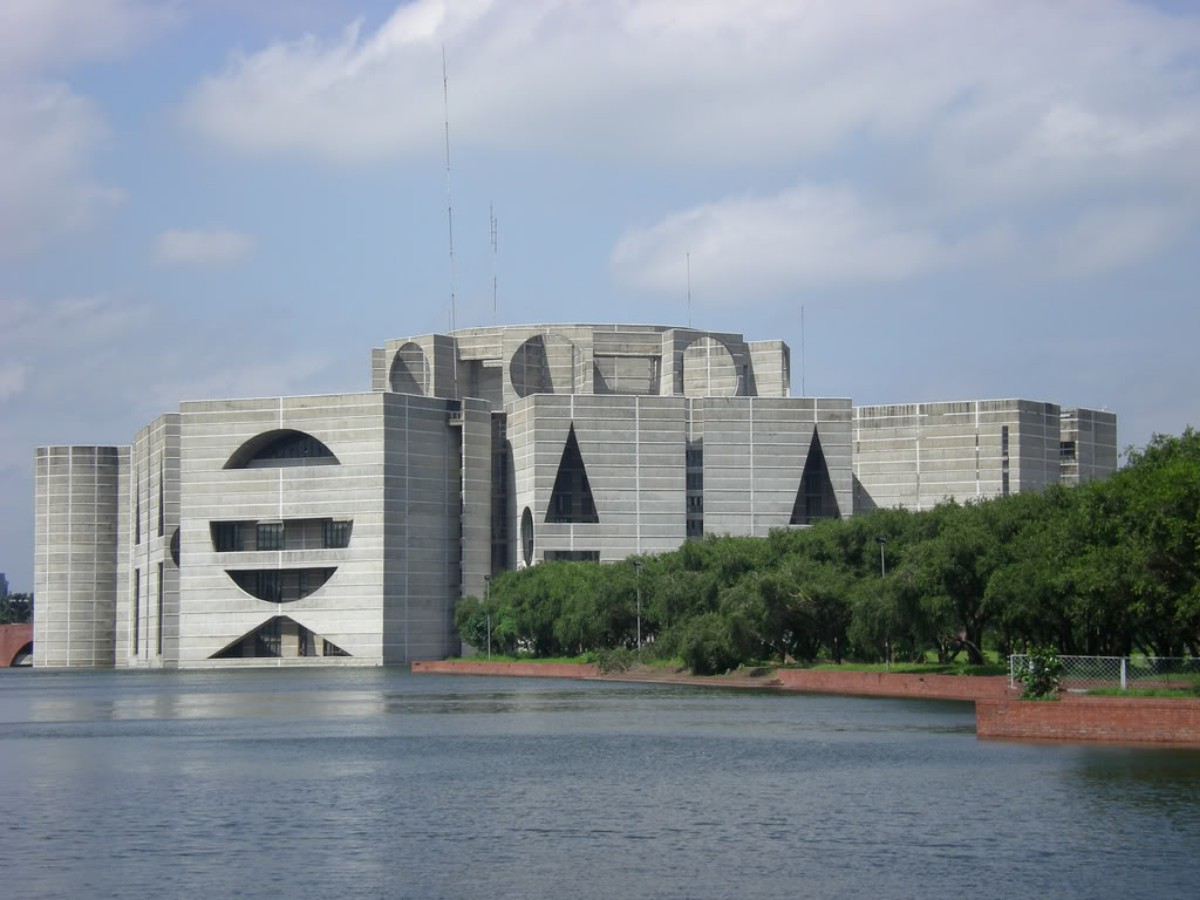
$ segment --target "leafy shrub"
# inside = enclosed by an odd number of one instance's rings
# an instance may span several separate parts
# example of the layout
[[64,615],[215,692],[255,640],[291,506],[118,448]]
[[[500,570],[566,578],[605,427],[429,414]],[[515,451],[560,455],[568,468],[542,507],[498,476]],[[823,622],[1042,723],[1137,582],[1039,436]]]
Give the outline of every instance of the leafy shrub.
[[598,671],[603,674],[619,674],[629,671],[639,659],[637,651],[622,647],[598,650],[595,654],[595,661]]
[[1051,647],[1035,647],[1030,649],[1027,657],[1026,668],[1019,677],[1023,685],[1021,698],[1028,700],[1056,700],[1061,688],[1061,674],[1063,670],[1063,664],[1056,650]]
[[688,624],[681,637],[679,651],[684,662],[694,675],[721,674],[737,667],[742,660],[742,656],[735,644],[728,625],[722,617],[714,613],[708,613],[697,617]]

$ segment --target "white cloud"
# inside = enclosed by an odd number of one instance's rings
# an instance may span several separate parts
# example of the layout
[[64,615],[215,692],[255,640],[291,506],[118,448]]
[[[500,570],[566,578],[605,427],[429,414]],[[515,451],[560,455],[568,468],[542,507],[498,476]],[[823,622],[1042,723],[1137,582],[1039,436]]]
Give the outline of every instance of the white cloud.
[[[1125,159],[1184,154],[1197,138],[1197,89],[1185,73],[1200,48],[1200,27],[1195,20],[1176,20],[1122,0],[1095,0],[1086,7],[997,0],[964,4],[933,0],[862,0],[853,4],[764,0],[741,3],[649,0],[635,4],[582,4],[559,0],[503,4],[477,0],[414,0],[370,34],[353,24],[334,40],[310,36],[232,58],[224,71],[206,79],[192,92],[183,114],[187,123],[220,144],[248,153],[288,153],[349,162],[436,150],[442,131],[441,47],[449,54],[451,136],[466,143],[580,153],[637,161],[722,165],[784,161],[836,149],[852,138],[940,149],[971,171],[1049,149],[1061,158]],[[1104,138],[1109,127],[1122,129],[1116,141]],[[1140,145],[1123,137],[1158,135]]]
[[6,0],[0,7],[0,74],[18,72],[34,73],[61,72],[82,63],[119,58],[147,37],[175,19],[170,4],[150,3],[145,0]]
[[[0,358],[19,367],[26,373],[40,373],[28,386],[41,391],[47,383],[46,378],[71,377],[67,373],[75,372],[90,359],[107,358],[114,353],[119,357],[137,343],[137,336],[153,324],[155,317],[152,309],[144,304],[120,301],[101,294],[36,304],[26,298],[0,303]],[[93,386],[87,378],[65,385],[67,396],[75,396],[80,389]],[[108,379],[100,375],[93,385],[101,390]]]
[[0,260],[13,258],[35,250],[47,240],[85,226],[124,197],[121,191],[97,183],[89,172],[89,160],[106,138],[107,128],[92,104],[63,86],[43,83],[0,90],[0,211]]
[[246,234],[225,230],[169,230],[158,235],[155,241],[155,259],[163,265],[213,267],[229,266],[244,261],[253,253],[256,243],[253,237]]
[[705,293],[726,302],[739,302],[747,296],[768,297],[807,287],[846,283],[874,283],[900,280],[948,265],[954,254],[934,233],[902,224],[881,210],[871,208],[850,190],[800,186],[773,197],[759,198],[736,197],[671,215],[651,227],[631,231],[621,238],[612,254],[612,267],[618,279],[643,289],[679,293],[683,287],[688,255],[698,283],[702,280]]
[[0,361],[0,403],[23,392],[26,384],[27,367],[20,363],[11,360],[7,361]]
[[642,290],[677,296],[685,289],[689,262],[699,304],[725,305],[778,299],[807,289],[901,282],[946,269],[1023,269],[1033,276],[1048,274],[1070,278],[1088,278],[1143,263],[1169,247],[1179,236],[1187,217],[1172,205],[1125,205],[1088,209],[1053,227],[1025,221],[1023,230],[1008,223],[973,232],[962,225],[936,227],[937,218],[925,207],[886,208],[847,188],[833,189],[804,184],[772,196],[728,198],[667,215],[653,225],[629,230],[620,237],[611,255],[611,270],[618,281]]
[[1050,271],[1067,277],[1086,277],[1103,274],[1141,263],[1159,253],[1178,236],[1182,223],[1181,217],[1175,210],[1146,206],[1128,206],[1087,211],[1044,243],[1043,250],[1047,255],[1046,268]]
[[[624,234],[612,255],[614,273],[642,288],[677,292],[684,281],[685,254],[727,295],[776,294],[812,285],[896,281],[948,266],[995,264],[1061,244],[1059,271],[1085,275],[1097,266],[1072,251],[1092,209],[1141,205],[1140,226],[1126,222],[1109,267],[1143,261],[1170,239],[1167,224],[1193,217],[1200,186],[1200,17],[1171,16],[1128,0],[1092,0],[1086,6],[1005,0],[826,3],[821,0],[647,0],[634,4],[588,4],[551,0],[508,4],[477,0],[413,0],[372,31],[354,23],[331,40],[310,36],[234,57],[223,71],[198,83],[181,111],[184,122],[212,141],[240,153],[306,157],[346,164],[442,151],[442,46],[448,54],[451,139],[460,148],[607,160],[625,166],[710,177],[711,199]],[[1045,223],[1080,220],[1057,238]],[[741,184],[758,184],[756,197],[729,196]]]
[[87,226],[124,197],[122,191],[102,183],[91,171],[91,161],[105,143],[109,132],[102,114],[90,100],[74,91],[68,84],[46,76],[64,73],[81,64],[118,57],[171,18],[168,8],[133,0],[10,0],[0,5],[0,164],[0,262],[29,254],[58,236]]
[[14,415],[23,419],[27,440],[44,443],[62,440],[56,433],[65,427],[75,440],[79,433],[92,433],[92,441],[127,441],[149,418],[177,407],[182,398],[273,396],[309,391],[330,362],[322,353],[264,354],[258,337],[263,327],[255,311],[248,310],[238,329],[230,329],[225,321],[199,325],[174,319],[179,311],[128,298],[99,295],[36,304],[25,299],[0,303],[0,399],[6,386],[21,390]]

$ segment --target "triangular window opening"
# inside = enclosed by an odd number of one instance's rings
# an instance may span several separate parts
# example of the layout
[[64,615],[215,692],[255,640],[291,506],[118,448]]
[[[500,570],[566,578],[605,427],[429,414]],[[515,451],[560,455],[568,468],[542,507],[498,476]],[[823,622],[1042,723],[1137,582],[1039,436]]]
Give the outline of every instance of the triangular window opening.
[[599,519],[591,491],[586,471],[572,423],[563,451],[545,520],[548,523],[598,523]]
[[813,436],[795,501],[790,521],[790,525],[807,525],[822,519],[840,519],[840,513],[829,472],[821,446],[819,436],[814,428]]
[[350,656],[344,650],[286,616],[276,616],[213,655],[211,659],[282,658],[329,656]]

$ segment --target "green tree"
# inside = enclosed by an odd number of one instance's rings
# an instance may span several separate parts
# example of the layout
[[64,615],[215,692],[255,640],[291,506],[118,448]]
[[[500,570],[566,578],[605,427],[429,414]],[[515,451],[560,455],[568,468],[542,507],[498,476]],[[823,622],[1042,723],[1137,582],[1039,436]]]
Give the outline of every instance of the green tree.
[[708,675],[720,674],[735,668],[746,660],[748,653],[746,646],[739,642],[739,637],[744,637],[745,631],[738,622],[730,620],[716,613],[709,612],[696,617],[688,622],[681,632],[679,643],[680,656],[693,674]]
[[33,608],[33,594],[16,593],[7,595],[0,599],[0,624],[9,624],[26,623],[32,620]]

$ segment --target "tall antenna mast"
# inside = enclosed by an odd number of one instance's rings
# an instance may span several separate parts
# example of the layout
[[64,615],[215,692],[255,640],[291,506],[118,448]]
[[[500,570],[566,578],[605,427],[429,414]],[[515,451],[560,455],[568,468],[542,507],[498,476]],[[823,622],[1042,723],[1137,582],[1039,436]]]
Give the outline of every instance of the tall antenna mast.
[[686,252],[687,276],[687,297],[688,319],[688,326],[690,329],[692,325],[691,304],[691,294],[690,271],[690,251]]
[[450,308],[449,312],[450,332],[456,331],[455,263],[451,185],[450,147],[450,135],[448,111],[448,83],[445,47],[443,43],[442,50],[444,106],[445,145],[447,214],[449,247]]
[[490,238],[492,269],[493,305],[493,324],[497,324],[497,264],[496,266],[498,243],[498,223],[494,213],[493,205],[489,202],[490,234]]

